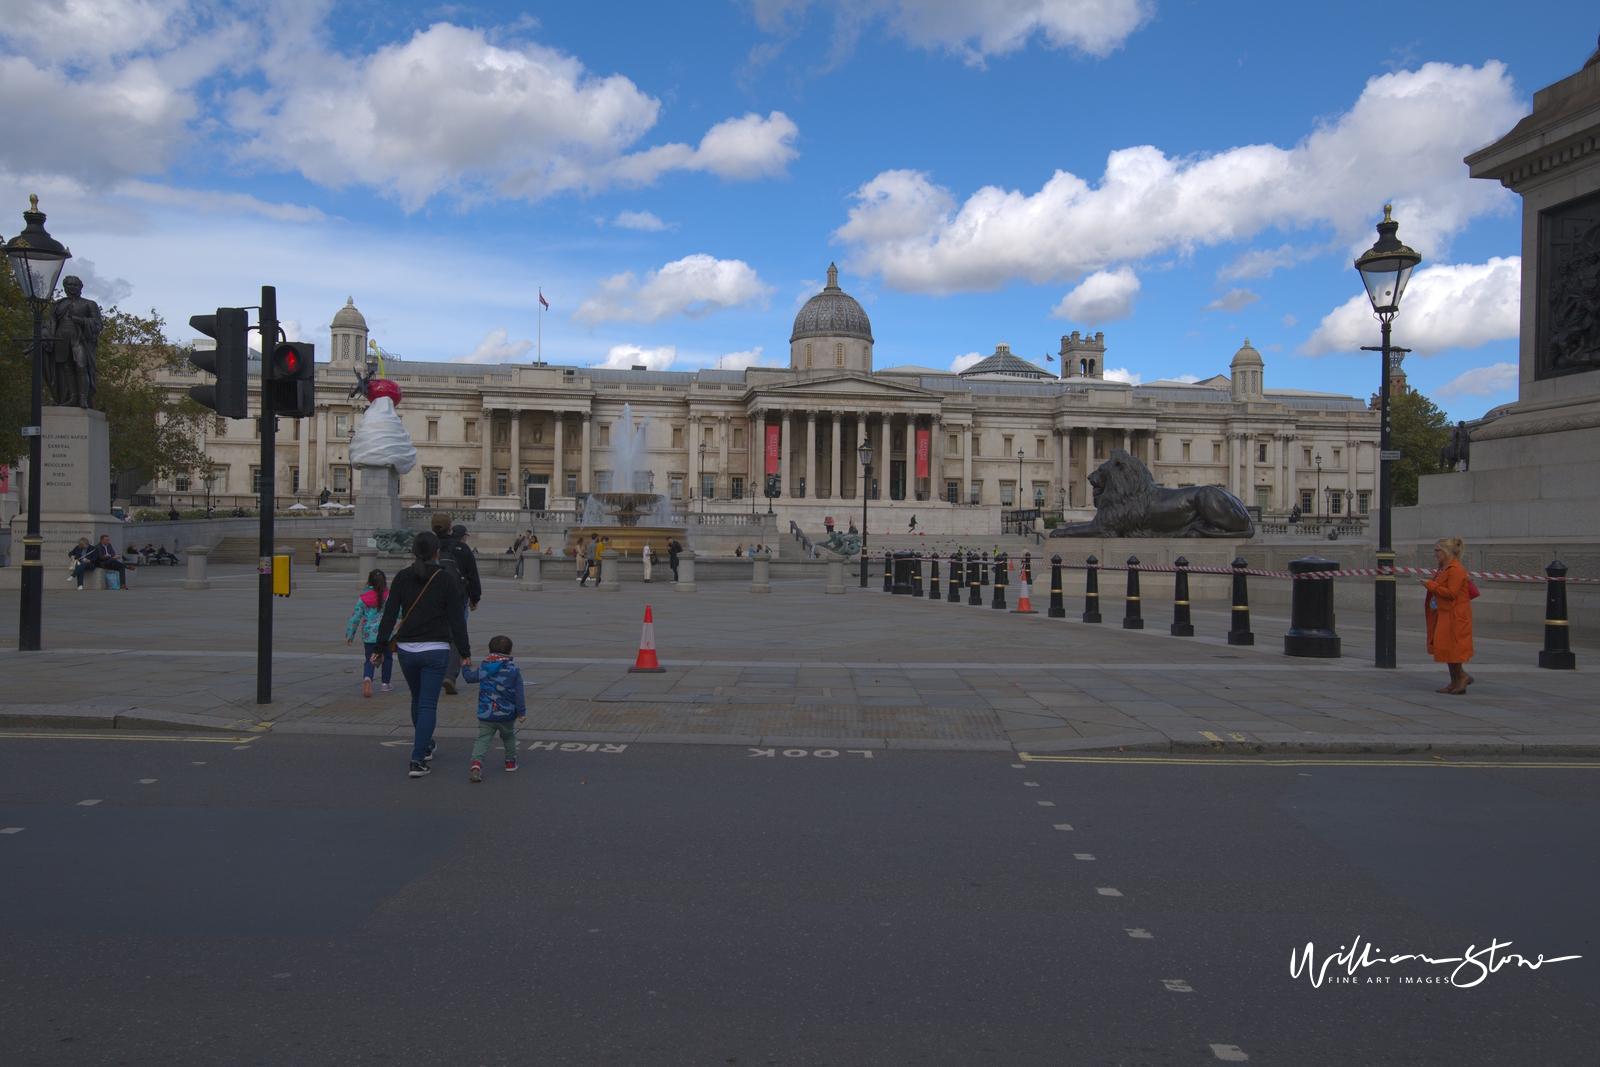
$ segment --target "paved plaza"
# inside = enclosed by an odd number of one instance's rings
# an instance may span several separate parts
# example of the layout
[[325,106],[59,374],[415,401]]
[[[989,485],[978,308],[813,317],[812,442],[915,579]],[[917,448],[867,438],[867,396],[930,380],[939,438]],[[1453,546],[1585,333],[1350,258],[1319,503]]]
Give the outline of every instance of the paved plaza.
[[[1068,619],[1023,615],[982,607],[897,597],[849,585],[846,596],[823,596],[821,580],[774,581],[772,595],[751,595],[743,583],[704,582],[691,594],[661,582],[606,592],[581,587],[549,567],[543,592],[522,592],[515,582],[490,579],[470,626],[476,655],[493,634],[508,634],[531,682],[525,740],[755,744],[849,742],[855,746],[1002,749],[1036,752],[1083,750],[1406,752],[1600,754],[1600,713],[1593,693],[1600,649],[1583,631],[1573,633],[1580,669],[1560,673],[1538,669],[1539,628],[1480,625],[1472,671],[1478,681],[1464,698],[1435,693],[1446,672],[1425,655],[1417,595],[1403,586],[1400,669],[1388,673],[1370,667],[1371,619],[1341,614],[1345,659],[1295,660],[1282,655],[1283,609],[1254,612],[1254,647],[1227,646],[1228,604],[1196,601],[1194,638],[1169,637],[1170,606],[1147,600],[1145,631],[1121,628],[1122,600],[1107,589],[1101,626],[1079,622],[1081,603],[1070,603]],[[277,600],[274,704],[255,704],[255,577],[244,567],[217,567],[208,592],[183,591],[178,571],[145,570],[127,592],[74,592],[63,582],[46,589],[44,653],[0,655],[0,728],[208,728],[237,731],[408,735],[410,697],[397,671],[394,692],[361,698],[359,653],[343,644],[344,626],[358,589],[354,576],[301,571],[293,597]],[[645,604],[652,605],[663,674],[630,674]],[[475,727],[475,702],[467,693],[441,701],[444,736]],[[15,616],[7,614],[1,647],[15,648]]]

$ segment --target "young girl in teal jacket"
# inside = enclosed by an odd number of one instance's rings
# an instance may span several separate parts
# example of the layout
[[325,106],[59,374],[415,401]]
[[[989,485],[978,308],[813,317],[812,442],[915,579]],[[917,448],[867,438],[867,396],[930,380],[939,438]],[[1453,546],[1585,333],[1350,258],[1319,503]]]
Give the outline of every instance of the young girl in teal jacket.
[[[375,569],[367,576],[367,586],[359,597],[347,626],[347,645],[352,644],[359,629],[363,646],[363,697],[371,697],[374,672],[372,657],[379,651],[376,642],[387,595],[386,577],[383,571]],[[382,662],[381,691],[388,692],[392,689],[391,681],[393,662],[393,655],[384,648]]]

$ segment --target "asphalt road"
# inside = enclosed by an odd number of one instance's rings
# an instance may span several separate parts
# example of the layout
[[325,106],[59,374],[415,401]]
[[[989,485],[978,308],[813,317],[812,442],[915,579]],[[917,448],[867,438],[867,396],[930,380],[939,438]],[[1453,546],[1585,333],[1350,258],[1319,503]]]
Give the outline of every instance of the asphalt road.
[[[251,742],[0,736],[0,1062],[7,1064],[895,1065],[1264,1064],[1593,1064],[1600,1055],[1600,914],[1600,762],[1469,769],[1436,761],[1024,760],[1007,753],[799,750],[653,745],[528,752],[514,775],[491,763],[481,786],[466,781],[466,740],[447,739],[430,779],[405,778],[406,749],[352,737],[263,736]],[[1398,954],[1453,958],[1497,940],[1530,957],[1583,956],[1532,970],[1512,963],[1485,977],[1476,965],[1402,960],[1291,978],[1290,955],[1314,941],[1316,966],[1358,936],[1372,959]]]

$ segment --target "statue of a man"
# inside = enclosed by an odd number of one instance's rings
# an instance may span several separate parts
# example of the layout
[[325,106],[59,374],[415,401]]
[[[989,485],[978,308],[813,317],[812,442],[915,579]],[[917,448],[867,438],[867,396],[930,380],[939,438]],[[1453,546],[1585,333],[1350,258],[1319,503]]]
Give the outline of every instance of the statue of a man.
[[62,282],[66,296],[56,301],[50,311],[45,327],[45,336],[51,341],[46,346],[44,377],[58,406],[91,407],[96,388],[96,361],[98,341],[103,328],[101,310],[96,302],[82,296],[82,282],[77,276],[69,276]]

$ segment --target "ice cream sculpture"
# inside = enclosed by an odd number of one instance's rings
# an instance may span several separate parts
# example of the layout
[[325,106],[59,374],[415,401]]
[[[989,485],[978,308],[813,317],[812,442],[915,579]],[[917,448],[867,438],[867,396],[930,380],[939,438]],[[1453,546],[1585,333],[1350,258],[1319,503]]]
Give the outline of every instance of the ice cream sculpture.
[[360,467],[392,467],[399,474],[407,473],[416,466],[417,452],[395,409],[402,397],[398,384],[386,379],[374,379],[365,383],[365,393],[370,403],[350,441],[348,453],[351,464]]

